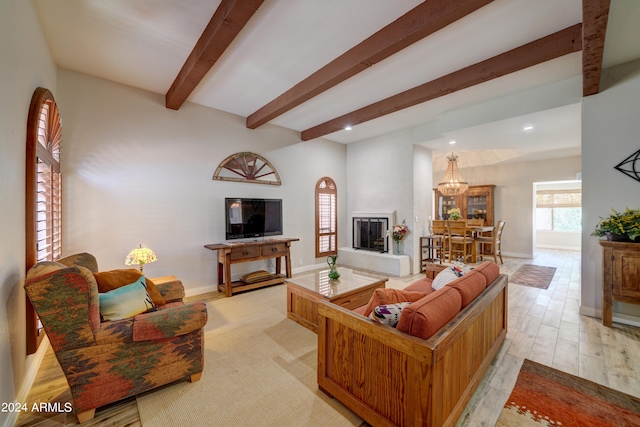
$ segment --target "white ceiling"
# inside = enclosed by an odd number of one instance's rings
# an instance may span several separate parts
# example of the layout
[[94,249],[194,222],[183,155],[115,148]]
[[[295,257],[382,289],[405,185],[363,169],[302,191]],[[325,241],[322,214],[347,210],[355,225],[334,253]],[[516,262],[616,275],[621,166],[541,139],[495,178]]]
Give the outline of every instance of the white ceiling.
[[[581,53],[575,53],[356,126],[350,131],[339,131],[324,137],[337,142],[348,143],[403,130],[411,131],[417,142],[433,149],[436,156],[453,149],[448,141],[456,139],[455,151],[469,153],[473,160],[466,166],[580,154]],[[191,95],[188,101],[246,117],[324,65],[419,4],[418,0],[266,0]],[[216,0],[35,0],[44,31],[56,63],[61,67],[162,94],[166,93],[220,2]],[[351,111],[565,28],[582,21],[582,0],[497,0],[490,4],[276,118],[271,123],[297,131],[301,131]],[[612,0],[605,48],[604,67],[640,58],[640,0]],[[534,131],[525,133],[521,130],[524,124],[534,125]],[[538,88],[547,88],[536,96]]]

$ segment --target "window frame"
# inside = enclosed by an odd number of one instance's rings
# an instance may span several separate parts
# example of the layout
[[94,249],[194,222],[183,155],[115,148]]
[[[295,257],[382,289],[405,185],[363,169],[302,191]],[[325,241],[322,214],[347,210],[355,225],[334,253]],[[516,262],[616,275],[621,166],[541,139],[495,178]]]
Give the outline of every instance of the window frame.
[[[536,190],[536,209],[551,209],[551,229],[540,229],[536,227],[536,231],[572,233],[579,232],[579,230],[567,231],[557,230],[555,227],[554,216],[555,218],[554,212],[556,209],[573,208],[578,208],[582,209],[581,199],[582,195],[582,188],[577,188],[567,189],[552,189]],[[554,195],[559,195],[562,194],[580,194],[580,202],[563,202],[555,199]],[[547,203],[540,202],[538,198],[539,195],[551,195],[551,201]]]
[[[316,258],[333,255],[337,255],[338,231],[337,185],[333,179],[325,176],[319,179],[316,184],[315,191],[315,216]],[[329,213],[329,218],[325,217],[325,209],[322,207],[328,204],[320,199],[326,195],[330,196],[328,205]],[[320,226],[324,220],[329,220],[329,231],[323,231]],[[329,238],[328,250],[324,250],[322,240],[327,237]]]
[[[25,266],[27,271],[38,262],[46,260],[54,261],[60,258],[62,249],[62,176],[60,167],[61,141],[61,122],[56,102],[50,90],[39,86],[33,93],[29,109],[27,124],[25,178]],[[40,326],[35,311],[28,298],[26,298],[26,332],[27,354],[35,353],[43,336],[39,333]]]

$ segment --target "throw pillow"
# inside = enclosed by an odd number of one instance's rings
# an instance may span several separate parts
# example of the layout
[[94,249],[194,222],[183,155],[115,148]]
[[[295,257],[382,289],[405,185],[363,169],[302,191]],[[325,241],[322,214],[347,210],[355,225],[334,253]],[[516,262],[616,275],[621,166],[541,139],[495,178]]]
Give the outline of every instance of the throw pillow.
[[114,290],[104,293],[99,293],[100,313],[104,320],[109,320],[114,321],[129,318],[141,313],[149,311],[155,311],[155,307],[148,293],[145,284],[145,277],[141,276],[138,280],[128,285],[122,286]]
[[453,269],[449,267],[439,272],[434,279],[432,284],[432,288],[437,291],[443,287],[447,284],[455,280],[459,277]]
[[405,302],[411,302],[416,301],[425,296],[425,293],[413,291],[409,291],[390,288],[379,288],[374,290],[374,291],[363,313],[364,316],[369,316],[376,306],[396,303]]
[[259,270],[254,272],[249,273],[242,276],[241,281],[246,283],[251,284],[272,279],[273,275],[267,271],[263,270]]
[[433,280],[432,287],[434,290],[438,290],[447,284],[456,279],[471,271],[471,268],[464,264],[459,262],[454,262],[451,266],[441,271]]
[[[132,283],[144,276],[140,270],[133,268],[129,268],[127,269],[118,269],[101,272],[95,272],[94,274],[98,287],[98,291],[102,294]],[[166,302],[164,298],[154,283],[150,279],[146,278],[146,283],[147,291],[151,297],[155,306],[163,306]]]
[[373,311],[369,316],[370,318],[375,320],[381,323],[394,327],[396,326],[400,318],[401,313],[404,308],[411,304],[411,302],[402,302],[400,303],[388,304],[375,307]]

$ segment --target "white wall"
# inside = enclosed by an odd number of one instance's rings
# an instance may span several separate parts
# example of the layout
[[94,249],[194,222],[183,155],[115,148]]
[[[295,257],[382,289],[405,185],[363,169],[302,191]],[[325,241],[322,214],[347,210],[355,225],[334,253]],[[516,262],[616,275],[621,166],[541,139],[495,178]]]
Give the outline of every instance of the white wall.
[[[217,279],[216,253],[204,248],[205,244],[225,241],[224,197],[259,197],[283,199],[284,236],[301,238],[292,245],[293,266],[315,264],[314,203],[316,181],[324,175],[333,178],[339,188],[339,229],[345,229],[345,212],[340,207],[346,205],[345,146],[324,140],[301,142],[296,132],[268,125],[255,130],[246,129],[244,118],[187,102],[177,111],[165,109],[163,96],[70,71],[59,70],[59,100],[64,128],[63,172],[64,196],[64,250],[66,254],[87,251],[96,255],[101,270],[124,268],[125,255],[140,243],[157,252],[158,261],[144,267],[149,277],[172,274],[181,279],[188,294],[211,291]],[[253,151],[269,160],[279,173],[283,186],[216,181],[211,179],[215,169],[227,156],[242,151]],[[231,274],[238,276],[253,269],[267,267],[266,261],[255,263],[235,264]]]
[[422,146],[414,145],[414,161],[413,168],[414,172],[413,181],[414,216],[412,225],[414,240],[413,254],[414,264],[414,273],[418,273],[420,269],[421,250],[419,237],[429,235],[429,219],[432,215],[433,209],[433,184],[432,180],[433,170],[432,154],[430,150]]
[[[416,271],[415,255],[416,247],[419,241],[414,220],[414,189],[412,184],[414,180],[414,149],[411,131],[395,133],[354,143],[347,144],[347,178],[348,192],[347,213],[348,217],[352,212],[372,212],[376,213],[396,211],[396,219],[398,224],[405,220],[410,229],[410,233],[405,239],[403,245],[403,253],[410,256],[412,261],[412,272]],[[351,225],[349,225],[347,246],[351,247]],[[429,157],[422,153],[423,158]]]
[[[601,308],[602,253],[597,237],[590,236],[601,217],[607,217],[612,208],[623,211],[626,207],[640,209],[640,182],[633,179],[614,169],[616,165],[640,149],[640,60],[603,70],[600,93],[584,99],[582,111],[583,159],[583,207],[581,312],[590,315],[599,316]],[[614,315],[621,313],[639,316],[640,311],[638,306],[614,302]]]
[[[0,202],[1,209],[0,238],[0,376],[2,383],[0,390],[0,402],[15,402],[19,395],[26,393],[26,378],[33,373],[34,356],[26,357],[25,324],[25,294],[23,287],[25,272],[25,176],[26,127],[28,110],[33,92],[39,86],[46,87],[56,96],[56,70],[38,21],[33,2],[20,0],[3,0],[0,4]],[[14,414],[0,412],[0,425],[12,425]]]
[[[494,221],[505,219],[506,223],[502,240],[502,254],[508,256],[531,258],[534,253],[534,243],[533,206],[534,200],[533,183],[540,181],[554,181],[575,179],[577,173],[581,171],[581,161],[579,156],[566,158],[501,164],[470,168],[461,168],[460,172],[464,179],[471,185],[495,184],[494,195]],[[433,182],[439,182],[444,172],[434,173]]]

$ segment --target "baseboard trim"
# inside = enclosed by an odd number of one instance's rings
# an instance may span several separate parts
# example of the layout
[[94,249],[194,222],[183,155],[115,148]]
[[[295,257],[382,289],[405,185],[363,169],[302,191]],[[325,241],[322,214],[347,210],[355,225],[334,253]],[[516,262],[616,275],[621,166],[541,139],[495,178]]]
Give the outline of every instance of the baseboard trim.
[[[16,397],[15,402],[27,402],[27,399],[47,350],[49,349],[50,343],[47,336],[45,334],[38,347],[38,350],[33,354],[27,357],[27,363],[26,374]],[[5,427],[15,426],[20,412],[15,411],[10,411],[3,425]]]
[[[627,325],[636,327],[640,327],[640,317],[619,313],[614,312],[612,316],[612,320],[613,322]],[[579,313],[583,315],[599,319],[602,319],[602,310],[590,307],[580,306]]]

